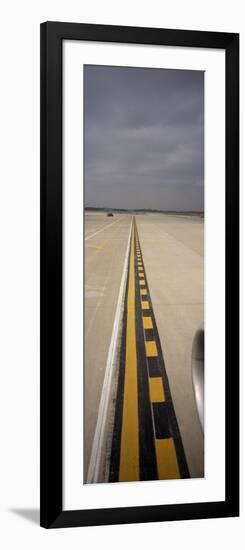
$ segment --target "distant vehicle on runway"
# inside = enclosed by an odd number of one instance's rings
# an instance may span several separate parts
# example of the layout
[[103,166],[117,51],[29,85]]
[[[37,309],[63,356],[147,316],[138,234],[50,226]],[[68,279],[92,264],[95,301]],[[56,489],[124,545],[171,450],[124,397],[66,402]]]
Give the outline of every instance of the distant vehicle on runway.
[[112,217],[115,215],[111,212],[108,212],[107,215],[108,217]]

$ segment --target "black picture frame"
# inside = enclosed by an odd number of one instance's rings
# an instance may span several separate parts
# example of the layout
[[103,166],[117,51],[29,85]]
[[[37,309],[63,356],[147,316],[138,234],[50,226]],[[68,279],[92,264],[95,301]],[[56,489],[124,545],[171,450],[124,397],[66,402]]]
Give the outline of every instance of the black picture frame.
[[[239,34],[227,33],[128,27],[55,22],[41,23],[41,498],[40,502],[41,514],[40,524],[46,528],[53,528],[125,523],[164,521],[239,516],[239,510]],[[225,137],[226,151],[226,306],[226,454],[226,496],[223,502],[201,502],[182,504],[66,511],[62,507],[62,280],[62,40],[110,42],[203,48],[225,49],[226,77],[226,133]]]

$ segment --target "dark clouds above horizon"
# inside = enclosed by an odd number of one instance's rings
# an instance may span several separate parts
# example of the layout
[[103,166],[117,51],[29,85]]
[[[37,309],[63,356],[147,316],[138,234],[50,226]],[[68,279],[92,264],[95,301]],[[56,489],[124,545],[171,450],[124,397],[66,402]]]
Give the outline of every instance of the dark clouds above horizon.
[[85,160],[85,202],[86,206],[125,208],[143,208],[173,210],[203,210],[204,200],[204,72],[189,71],[96,66],[86,65],[84,69]]

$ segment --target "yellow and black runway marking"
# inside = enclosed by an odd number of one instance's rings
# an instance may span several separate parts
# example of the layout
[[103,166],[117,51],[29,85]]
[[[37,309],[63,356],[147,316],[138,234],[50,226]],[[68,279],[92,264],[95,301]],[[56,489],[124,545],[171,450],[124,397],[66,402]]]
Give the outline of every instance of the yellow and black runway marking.
[[189,472],[172,400],[149,290],[135,218],[132,227],[124,312],[118,384],[110,464],[109,482],[166,479],[189,478]]

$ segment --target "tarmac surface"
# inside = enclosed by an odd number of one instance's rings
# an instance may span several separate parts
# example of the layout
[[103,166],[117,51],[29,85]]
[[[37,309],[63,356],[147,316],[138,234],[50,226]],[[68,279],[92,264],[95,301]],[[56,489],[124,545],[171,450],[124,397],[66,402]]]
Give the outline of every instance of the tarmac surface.
[[[204,318],[204,224],[202,218],[194,216],[155,214],[137,214],[132,226],[132,214],[116,214],[108,218],[105,213],[90,212],[85,214],[85,333],[84,412],[84,475],[87,482],[145,479],[143,460],[149,461],[151,455],[146,453],[144,460],[140,450],[134,446],[134,441],[143,441],[140,447],[145,447],[143,418],[145,409],[142,394],[155,395],[151,408],[153,420],[156,411],[168,409],[169,429],[156,436],[156,471],[161,479],[184,477],[187,470],[190,477],[204,477],[204,440],[195,405],[191,375],[191,352],[194,335]],[[136,473],[128,476],[110,475],[110,465],[113,461],[113,449],[124,448],[135,449],[130,461],[130,468],[134,460],[140,464]],[[142,357],[142,349],[146,349],[144,340],[150,339],[159,347],[159,373],[155,373],[151,379],[152,358]],[[158,451],[163,444],[168,446],[169,463],[167,468],[158,463]],[[137,382],[137,376],[140,377],[139,364],[145,364],[146,378],[148,372],[150,392],[144,390],[144,382]],[[141,335],[142,319],[141,313],[153,318],[153,326],[150,332],[143,330]],[[147,305],[137,301],[137,292],[144,288],[150,311],[141,311]],[[135,414],[135,423],[125,431],[127,415]],[[139,286],[140,276],[138,269],[142,269],[146,280],[145,287]],[[133,395],[131,391],[135,391],[135,402],[139,404],[139,418],[136,407],[132,409]],[[127,372],[127,356],[130,357],[130,369],[135,362],[135,370]],[[97,474],[96,479],[91,475],[97,460]],[[175,442],[176,458],[171,445],[171,439]],[[129,317],[132,306],[135,312],[133,320]],[[135,301],[132,302],[132,288],[135,288]],[[153,434],[157,432],[155,415],[155,427],[153,422]],[[124,275],[125,279],[123,295],[122,290]],[[120,370],[126,370],[121,377]]]

